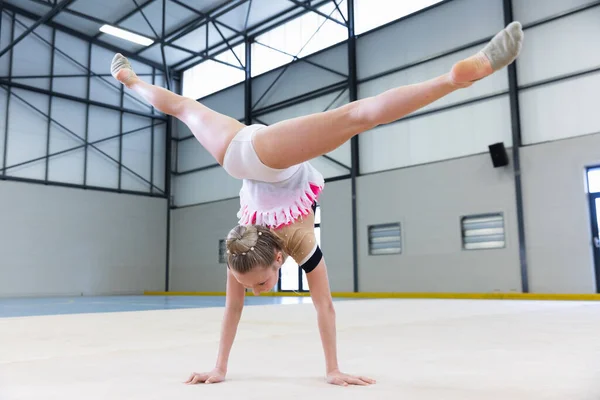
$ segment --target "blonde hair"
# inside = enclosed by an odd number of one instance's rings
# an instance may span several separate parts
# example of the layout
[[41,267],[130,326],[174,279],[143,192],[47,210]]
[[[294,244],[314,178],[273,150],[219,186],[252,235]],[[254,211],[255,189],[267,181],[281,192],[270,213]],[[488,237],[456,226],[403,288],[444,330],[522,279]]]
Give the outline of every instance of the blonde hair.
[[258,225],[247,225],[249,226],[238,225],[231,230],[228,235],[226,241],[228,257],[228,264],[231,269],[240,273],[246,273],[258,266],[268,267],[275,261],[276,251],[282,251],[282,241],[266,227]]

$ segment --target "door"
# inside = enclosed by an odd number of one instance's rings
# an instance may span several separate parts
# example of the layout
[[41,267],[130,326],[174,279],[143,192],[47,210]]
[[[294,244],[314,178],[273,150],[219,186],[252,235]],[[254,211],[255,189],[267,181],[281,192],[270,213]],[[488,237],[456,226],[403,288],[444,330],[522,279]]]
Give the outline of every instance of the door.
[[600,292],[600,167],[588,170],[588,188],[590,204],[590,210],[592,229],[592,240],[594,255],[595,265],[596,283],[597,291]]
[[595,193],[597,194],[590,195],[591,199],[590,203],[591,207],[592,224],[592,228],[594,251],[596,277],[597,291],[600,292],[600,193]]

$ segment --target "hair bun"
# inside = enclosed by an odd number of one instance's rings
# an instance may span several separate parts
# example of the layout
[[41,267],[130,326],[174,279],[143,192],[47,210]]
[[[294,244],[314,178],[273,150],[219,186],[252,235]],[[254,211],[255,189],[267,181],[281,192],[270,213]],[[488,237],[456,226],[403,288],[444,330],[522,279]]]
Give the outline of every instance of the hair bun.
[[249,252],[256,245],[258,238],[258,229],[252,225],[246,226],[238,225],[230,231],[227,237],[227,247],[231,254],[243,254]]

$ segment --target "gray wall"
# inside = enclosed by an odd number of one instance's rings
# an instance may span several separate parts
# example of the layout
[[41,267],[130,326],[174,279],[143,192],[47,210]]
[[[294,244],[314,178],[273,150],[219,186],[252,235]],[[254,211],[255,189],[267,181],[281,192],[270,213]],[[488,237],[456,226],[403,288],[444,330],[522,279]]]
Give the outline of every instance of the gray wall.
[[343,292],[353,291],[353,265],[352,242],[352,209],[351,184],[350,179],[327,183],[322,193],[319,201],[321,209],[321,245],[328,270],[330,284],[332,291]]
[[[514,185],[512,167],[493,169],[488,153],[461,158],[361,176],[358,180],[358,236],[359,290],[367,292],[468,292],[521,291]],[[600,165],[600,133],[524,147],[521,154],[530,290],[539,293],[595,293],[589,213],[584,181],[585,166]],[[217,260],[218,242],[236,222],[238,199],[173,210],[173,229],[172,290],[224,291],[224,272]],[[350,180],[327,183],[321,198],[321,242],[328,268],[332,291],[353,291],[351,203]],[[498,211],[504,213],[506,229],[506,249],[467,251],[461,249],[460,216]],[[399,255],[368,256],[368,225],[387,222],[401,222],[403,232],[403,253]]]
[[[600,74],[597,70],[600,62],[598,51],[587,51],[586,44],[597,42],[600,32],[597,22],[600,15],[600,7],[595,6],[552,21],[526,29],[526,43],[517,64],[519,84],[522,88],[519,94],[523,143],[527,146],[521,150],[527,248],[531,290],[535,292],[592,293],[596,291],[591,240],[591,224],[585,187],[584,168],[600,164],[599,144],[600,120],[596,107],[597,92],[600,88]],[[589,0],[549,1],[536,1],[514,0],[515,16],[525,23],[534,22],[593,3]],[[557,78],[564,78],[555,82],[550,82]]]
[[[359,290],[365,291],[470,292],[508,291],[521,290],[518,262],[518,246],[513,183],[510,170],[494,169],[487,154],[360,177],[358,181],[359,263]],[[506,249],[478,251],[462,251],[460,216],[500,211],[504,213],[507,241]],[[368,253],[368,225],[400,221],[403,237],[403,254],[371,257]]]
[[226,281],[226,264],[220,264],[218,260],[219,240],[226,238],[227,234],[237,223],[236,214],[239,208],[239,198],[172,210],[171,222],[171,281],[170,290],[177,291],[183,291],[220,292],[225,291]]
[[527,147],[522,150],[522,168],[524,187],[525,218],[528,258],[531,283],[531,290],[537,292],[580,293],[592,293],[596,291],[593,260],[590,215],[585,183],[585,167],[600,165],[600,134],[585,136]]
[[132,294],[140,294],[145,290],[163,290],[165,277],[166,243],[166,200],[132,195],[125,195],[22,183],[0,182],[0,261],[0,296]]
[[[0,183],[0,296],[140,294],[145,290],[163,290],[165,281],[167,212],[165,172],[166,124],[161,114],[110,76],[110,63],[115,52],[41,24],[0,59],[0,74],[5,80],[0,88]],[[4,9],[1,13],[0,49],[9,44],[9,38],[21,35],[34,21]],[[162,73],[151,66],[132,60],[137,73],[146,81],[164,86]],[[31,76],[54,74],[52,78],[36,78]],[[53,95],[38,93],[35,89],[49,90]],[[134,194],[117,194],[118,190]]]

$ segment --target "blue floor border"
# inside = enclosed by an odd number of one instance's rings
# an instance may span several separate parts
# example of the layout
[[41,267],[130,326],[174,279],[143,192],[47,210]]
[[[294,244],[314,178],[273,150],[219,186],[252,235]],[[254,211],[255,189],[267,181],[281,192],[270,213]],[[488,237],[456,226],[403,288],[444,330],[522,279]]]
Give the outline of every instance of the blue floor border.
[[[130,312],[138,311],[187,309],[193,309],[225,306],[225,296],[141,296],[58,297],[28,298],[0,298],[0,318],[57,315],[92,313]],[[304,297],[256,297],[248,296],[245,300],[245,305],[250,306],[282,304],[298,304],[311,303],[311,299]]]

